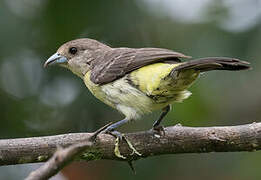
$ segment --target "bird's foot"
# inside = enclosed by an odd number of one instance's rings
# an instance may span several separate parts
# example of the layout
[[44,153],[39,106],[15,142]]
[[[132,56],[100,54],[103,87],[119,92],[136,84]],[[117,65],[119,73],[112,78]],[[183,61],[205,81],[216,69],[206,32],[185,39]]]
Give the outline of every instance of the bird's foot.
[[152,130],[158,135],[160,136],[164,136],[165,135],[165,131],[163,126],[161,125],[156,125],[158,126],[153,126]]
[[114,152],[116,156],[123,159],[127,159],[127,157],[123,156],[120,151],[119,148],[120,141],[124,140],[128,145],[129,147],[132,151],[131,156],[137,154],[135,155],[142,156],[142,154],[137,151],[132,144],[125,136],[125,135],[115,130],[110,128],[110,125],[109,127],[105,129],[102,133],[109,134],[115,137],[116,138],[115,143],[115,145]]
[[128,158],[122,155],[119,148],[120,141],[124,140],[128,145],[129,147],[132,151],[130,155],[133,156],[133,155],[142,156],[142,154],[137,151],[132,144],[125,136],[125,135],[115,130],[112,123],[110,123],[99,129],[90,137],[90,141],[91,140],[95,142],[97,137],[100,133],[107,134],[109,134],[115,137],[116,138],[115,142],[115,146],[114,151],[116,157],[127,160],[128,163],[133,172],[136,173],[134,168],[132,162],[134,158],[130,157]]
[[136,173],[136,172],[134,167],[132,163],[133,159],[132,158],[128,158],[121,154],[119,147],[120,141],[124,140],[128,145],[129,147],[132,151],[131,156],[135,155],[142,156],[142,154],[137,151],[132,144],[126,137],[125,135],[115,130],[110,128],[110,126],[101,133],[104,133],[109,134],[115,137],[116,138],[115,143],[114,154],[119,158],[127,160],[128,164],[135,175]]

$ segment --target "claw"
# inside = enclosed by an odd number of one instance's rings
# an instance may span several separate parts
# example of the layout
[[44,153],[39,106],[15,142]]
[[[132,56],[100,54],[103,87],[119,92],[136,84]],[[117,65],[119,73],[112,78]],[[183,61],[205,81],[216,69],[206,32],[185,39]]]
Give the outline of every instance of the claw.
[[[117,131],[113,131],[113,134],[112,135],[118,134],[117,135],[115,142],[115,147],[114,152],[116,156],[123,159],[128,159],[120,153],[119,146],[120,141],[123,140],[127,143],[129,147],[132,151],[130,155],[131,155],[131,156],[135,154],[139,156],[142,156],[142,154],[137,151],[132,144],[125,136],[125,135],[118,132]],[[118,133],[115,133],[116,132]],[[119,135],[120,134],[120,137]]]
[[120,132],[114,130],[114,126],[110,124],[109,124],[105,126],[96,131],[91,137],[90,139],[95,140],[98,134],[102,133],[107,134],[109,134],[115,137],[116,138],[115,142],[115,146],[114,151],[116,157],[123,159],[127,159],[127,157],[123,156],[120,151],[119,148],[119,143],[124,139],[126,143],[127,143],[129,147],[132,151],[130,155],[135,155],[142,156],[142,154],[137,151],[131,143],[125,136],[125,135],[120,133]]
[[114,127],[111,126],[111,123],[110,123],[96,131],[90,138],[91,140],[95,141],[97,137],[100,133],[109,134],[115,137],[116,138],[115,143],[114,153],[116,157],[126,160],[127,160],[130,167],[134,173],[135,175],[136,173],[136,172],[133,166],[132,161],[133,160],[132,158],[128,158],[122,155],[119,148],[120,141],[124,140],[128,145],[129,147],[132,151],[130,155],[132,156],[136,154],[136,155],[141,156],[143,155],[137,151],[132,144],[125,136],[125,135],[120,133],[120,132],[114,130]]
[[121,138],[117,137],[115,141],[115,145],[114,152],[117,157],[123,159],[127,159],[125,156],[121,155],[119,148],[119,144],[120,140],[119,139]]
[[142,156],[142,154],[138,152],[127,138],[123,135],[123,137],[126,142],[132,151],[131,155],[134,155],[135,154],[139,156]]

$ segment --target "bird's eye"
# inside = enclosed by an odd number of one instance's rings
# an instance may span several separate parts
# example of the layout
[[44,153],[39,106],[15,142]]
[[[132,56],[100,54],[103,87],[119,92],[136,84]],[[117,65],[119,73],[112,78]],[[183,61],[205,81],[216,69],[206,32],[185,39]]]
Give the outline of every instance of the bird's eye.
[[72,47],[69,49],[69,53],[74,54],[78,53],[77,52],[77,48],[76,47]]

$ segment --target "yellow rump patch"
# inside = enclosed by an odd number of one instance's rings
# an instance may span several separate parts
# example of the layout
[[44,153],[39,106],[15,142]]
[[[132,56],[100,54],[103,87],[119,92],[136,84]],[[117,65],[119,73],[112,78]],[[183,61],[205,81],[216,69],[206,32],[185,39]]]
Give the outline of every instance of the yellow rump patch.
[[132,80],[134,84],[139,86],[139,88],[141,91],[150,93],[152,92],[160,86],[161,80],[168,76],[172,69],[180,65],[182,63],[173,64],[159,63],[155,63],[157,64],[153,64],[145,66],[134,71],[130,74]]

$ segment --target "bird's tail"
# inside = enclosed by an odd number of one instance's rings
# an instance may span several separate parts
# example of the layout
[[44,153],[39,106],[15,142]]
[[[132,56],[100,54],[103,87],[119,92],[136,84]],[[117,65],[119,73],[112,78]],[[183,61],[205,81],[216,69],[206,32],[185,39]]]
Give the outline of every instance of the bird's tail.
[[249,63],[248,62],[239,60],[234,58],[220,57],[208,57],[206,58],[202,58],[190,61],[185,62],[178,66],[174,68],[172,72],[176,72],[182,70],[182,71],[185,70],[193,69],[202,72],[213,70],[228,70],[232,71],[245,70],[250,68]]

